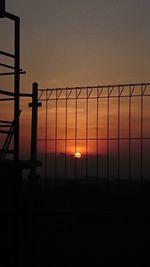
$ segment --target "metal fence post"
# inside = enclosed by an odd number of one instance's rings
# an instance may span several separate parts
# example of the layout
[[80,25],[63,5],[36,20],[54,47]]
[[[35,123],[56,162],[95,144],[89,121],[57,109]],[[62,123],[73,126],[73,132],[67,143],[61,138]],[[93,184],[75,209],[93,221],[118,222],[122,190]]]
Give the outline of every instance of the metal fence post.
[[37,83],[33,83],[32,88],[32,103],[29,103],[29,107],[32,107],[32,114],[31,131],[31,167],[30,178],[33,179],[36,177],[36,171],[37,153],[37,131],[38,113],[38,107],[41,106],[41,103],[38,103],[38,85]]

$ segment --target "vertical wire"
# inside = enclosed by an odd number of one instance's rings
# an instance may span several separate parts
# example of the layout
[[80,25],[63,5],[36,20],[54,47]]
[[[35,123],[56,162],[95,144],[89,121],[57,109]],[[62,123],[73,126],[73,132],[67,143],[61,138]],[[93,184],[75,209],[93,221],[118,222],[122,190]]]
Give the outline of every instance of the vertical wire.
[[88,177],[88,87],[86,90],[86,157],[85,166],[86,176],[86,180]]
[[97,180],[98,182],[99,170],[99,145],[98,141],[99,135],[99,127],[98,129],[99,121],[98,111],[99,107],[99,95],[98,97],[99,90],[97,86],[97,115],[96,130],[96,147],[97,151],[96,164],[96,174]]
[[56,112],[55,123],[55,156],[54,171],[54,178],[56,178],[57,174],[57,130],[58,116],[58,93],[56,88],[56,104],[55,108]]
[[132,117],[131,110],[131,84],[129,87],[129,180],[131,180],[131,115]]
[[141,182],[143,182],[143,87],[141,84],[141,152],[140,153],[141,157],[140,162],[141,160],[141,167],[140,165],[141,171],[140,169],[141,173]]
[[67,178],[67,135],[68,121],[68,99],[67,88],[66,91],[66,99],[65,114],[65,178]]
[[47,139],[48,125],[48,96],[47,95],[48,93],[46,89],[46,100],[45,115],[45,170],[44,171],[45,175],[45,179],[47,176]]
[[120,85],[118,88],[118,179],[120,179]]
[[[76,89],[75,104],[75,154],[77,151],[76,152],[77,149],[77,89]],[[75,165],[75,169],[74,167],[75,175],[75,180],[77,177],[77,160],[76,155],[74,159]]]
[[109,115],[110,111],[110,101],[109,92],[109,88],[108,86],[108,91],[107,106],[107,180],[109,180],[109,127],[110,127],[109,123],[110,125],[109,120],[110,118],[109,117],[110,113]]

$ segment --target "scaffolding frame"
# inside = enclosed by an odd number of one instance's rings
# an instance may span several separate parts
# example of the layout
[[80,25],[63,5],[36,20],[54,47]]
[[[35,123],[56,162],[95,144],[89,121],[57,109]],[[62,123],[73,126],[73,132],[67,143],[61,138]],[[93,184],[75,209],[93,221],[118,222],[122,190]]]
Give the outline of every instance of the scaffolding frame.
[[[12,122],[3,120],[0,121],[0,133],[7,135],[4,144],[3,148],[0,152],[0,155],[4,153],[4,157],[1,158],[5,160],[5,154],[7,153],[13,155],[13,163],[16,167],[16,170],[23,169],[30,169],[30,177],[36,177],[36,167],[41,164],[37,160],[37,151],[36,147],[37,143],[37,117],[38,113],[37,111],[39,106],[41,106],[41,103],[38,103],[38,84],[33,82],[32,89],[32,93],[20,93],[20,75],[27,73],[20,68],[20,18],[17,16],[5,11],[5,0],[1,0],[0,5],[0,17],[1,19],[5,18],[12,21],[14,24],[14,53],[10,53],[6,51],[0,51],[0,55],[14,59],[14,65],[9,65],[4,63],[0,63],[0,67],[12,70],[11,72],[0,72],[0,76],[5,76],[14,75],[14,82],[13,91],[0,90],[0,95],[5,96],[0,98],[0,102],[9,101],[14,101],[14,111],[13,109],[14,118]],[[20,97],[24,97],[31,98],[33,102],[28,105],[32,108],[31,134],[31,151],[30,160],[26,161],[20,161],[20,140],[19,136],[20,128],[20,121],[19,116],[21,112],[20,107]],[[14,137],[13,147],[10,151],[9,146],[13,136]],[[5,166],[6,162],[2,162],[2,166]]]
[[0,51],[0,55],[14,59],[14,64],[13,66],[1,63],[0,66],[4,68],[11,69],[15,72],[6,72],[0,73],[0,76],[11,75],[15,76],[14,77],[14,88],[13,92],[11,92],[4,90],[0,90],[0,94],[12,97],[8,99],[2,98],[1,97],[0,101],[10,101],[14,100],[14,129],[13,133],[14,137],[14,149],[13,147],[14,155],[14,162],[17,164],[19,160],[19,124],[20,104],[20,74],[24,73],[20,67],[20,19],[19,17],[5,11],[5,1],[3,1],[2,0],[4,9],[2,9],[2,13],[0,17],[2,18],[6,18],[9,20],[13,21],[14,25],[14,54],[9,53],[4,51]]

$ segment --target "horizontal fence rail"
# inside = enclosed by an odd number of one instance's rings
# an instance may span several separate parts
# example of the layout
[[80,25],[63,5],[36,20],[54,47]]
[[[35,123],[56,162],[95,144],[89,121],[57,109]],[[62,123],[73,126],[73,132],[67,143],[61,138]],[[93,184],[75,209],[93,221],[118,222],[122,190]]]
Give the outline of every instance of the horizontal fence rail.
[[40,110],[39,119],[38,147],[39,155],[44,163],[44,167],[41,171],[42,176],[54,178],[90,179],[94,181],[100,181],[103,177],[105,180],[118,179],[141,180],[149,178],[150,172],[149,162],[150,150],[150,83],[143,83],[139,84],[131,84],[96,86],[62,88],[44,89],[39,89],[39,100],[43,102],[43,106]]

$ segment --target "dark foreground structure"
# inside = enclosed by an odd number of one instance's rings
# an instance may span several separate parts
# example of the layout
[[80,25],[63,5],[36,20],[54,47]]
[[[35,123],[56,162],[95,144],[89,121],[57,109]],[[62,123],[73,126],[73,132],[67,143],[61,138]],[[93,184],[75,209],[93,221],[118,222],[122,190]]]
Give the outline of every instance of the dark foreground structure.
[[[5,266],[6,264],[18,266],[58,266],[62,265],[69,266],[109,266],[113,264],[120,266],[141,266],[145,265],[149,266],[149,254],[150,234],[149,230],[150,220],[149,201],[150,203],[150,183],[143,184],[124,182],[109,183],[102,182],[98,184],[80,182],[70,181],[50,183],[47,179],[42,182],[28,183],[24,184],[20,190],[19,203],[17,210],[12,210],[12,198],[9,198],[8,186],[5,195],[5,203],[3,202],[4,211],[1,213],[2,217],[1,236],[1,266]],[[10,212],[6,213],[6,205]]]

